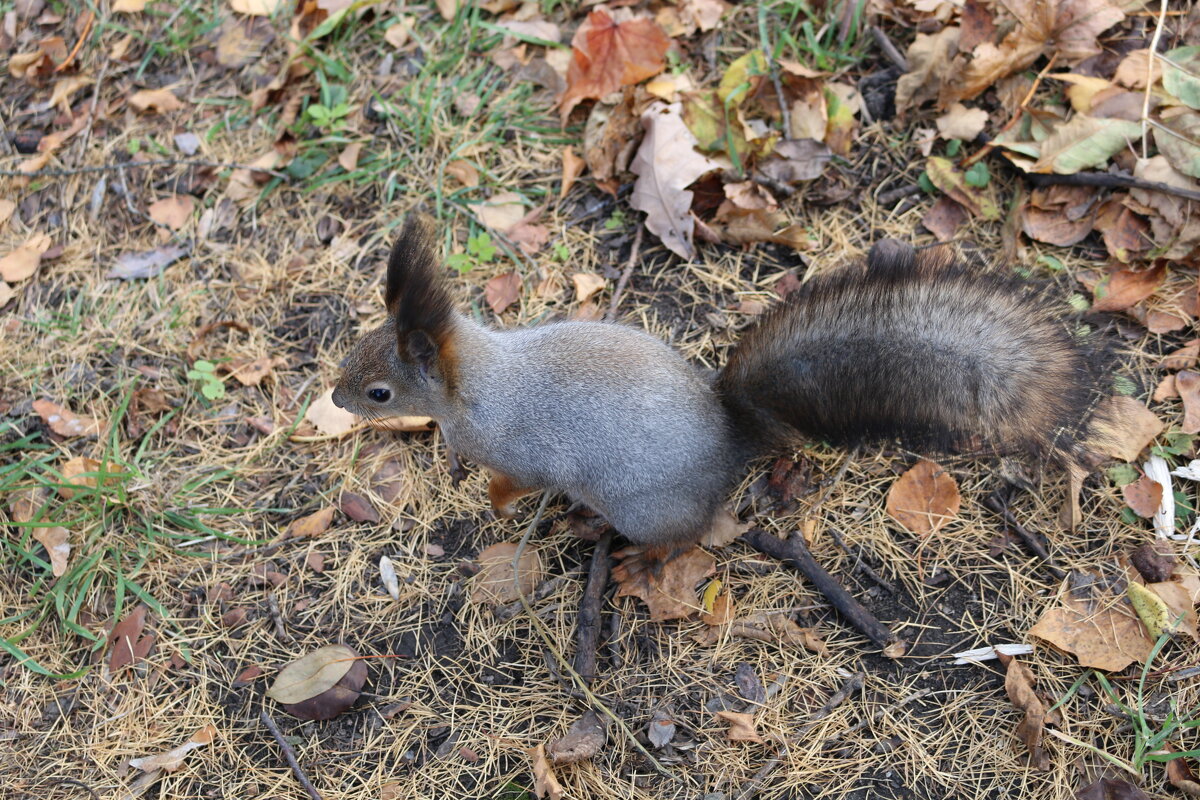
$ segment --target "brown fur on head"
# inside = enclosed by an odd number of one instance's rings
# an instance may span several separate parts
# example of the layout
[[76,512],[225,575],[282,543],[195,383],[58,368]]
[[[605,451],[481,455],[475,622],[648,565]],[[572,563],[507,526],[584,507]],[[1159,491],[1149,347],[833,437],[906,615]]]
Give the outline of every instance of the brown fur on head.
[[385,324],[363,336],[354,346],[343,365],[343,372],[333,394],[334,404],[360,415],[376,418],[398,415],[433,415],[453,391],[455,378],[453,339],[455,315],[449,295],[437,273],[440,266],[430,225],[415,214],[409,214],[389,256],[385,302],[390,318]]

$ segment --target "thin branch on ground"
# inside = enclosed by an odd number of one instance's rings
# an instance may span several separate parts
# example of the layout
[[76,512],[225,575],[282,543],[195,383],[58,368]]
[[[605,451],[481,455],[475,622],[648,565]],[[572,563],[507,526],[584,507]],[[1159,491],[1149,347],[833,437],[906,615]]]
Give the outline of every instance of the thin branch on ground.
[[286,740],[275,722],[264,708],[260,713],[260,720],[268,729],[283,752],[286,761],[299,782],[312,800],[323,800],[321,795],[311,782],[301,767],[294,749]]

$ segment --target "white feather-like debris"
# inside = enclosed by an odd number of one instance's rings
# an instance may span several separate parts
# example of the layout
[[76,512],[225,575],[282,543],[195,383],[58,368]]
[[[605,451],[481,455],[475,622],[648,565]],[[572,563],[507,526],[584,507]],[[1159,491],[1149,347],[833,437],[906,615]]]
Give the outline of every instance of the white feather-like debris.
[[1177,468],[1170,473],[1173,476],[1195,481],[1200,481],[1200,459],[1194,459],[1186,466]]
[[1160,485],[1162,489],[1162,498],[1158,509],[1155,513],[1153,519],[1157,539],[1171,539],[1174,533],[1175,503],[1171,479],[1171,473],[1166,461],[1161,456],[1153,455],[1144,465],[1145,474],[1152,480]]
[[995,659],[1001,654],[1012,656],[1028,655],[1034,651],[1032,645],[1024,644],[1003,644],[992,646],[987,646],[953,654],[955,658],[954,664],[961,664],[976,663]]
[[389,594],[394,600],[398,601],[400,597],[398,577],[392,561],[386,555],[380,557],[379,566],[382,583]]

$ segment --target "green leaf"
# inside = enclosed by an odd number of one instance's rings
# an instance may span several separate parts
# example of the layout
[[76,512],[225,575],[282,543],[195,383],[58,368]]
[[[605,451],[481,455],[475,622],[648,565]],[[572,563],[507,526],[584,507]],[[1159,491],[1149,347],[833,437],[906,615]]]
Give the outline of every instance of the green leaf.
[[1106,470],[1106,474],[1113,483],[1119,487],[1132,483],[1138,479],[1139,475],[1137,468],[1130,464],[1119,464]]
[[209,400],[214,400],[219,399],[225,396],[225,387],[223,383],[219,382],[207,382],[201,388],[201,394]]
[[1171,109],[1170,116],[1165,112],[1162,116],[1162,128],[1155,127],[1153,131],[1154,141],[1160,152],[1175,169],[1191,177],[1200,177],[1200,113],[1175,108]]
[[460,273],[464,273],[471,270],[474,265],[474,261],[472,257],[465,253],[455,253],[447,257],[446,264]]
[[1200,46],[1187,46],[1173,49],[1163,54],[1163,86],[1167,91],[1189,107],[1200,110]]
[[716,91],[717,97],[722,105],[737,104],[746,96],[751,78],[766,75],[768,71],[767,61],[762,50],[752,50],[731,63],[724,74]]
[[1090,302],[1086,296],[1076,293],[1071,296],[1068,301],[1069,304],[1075,311],[1080,313],[1085,312],[1090,308]]
[[933,195],[937,193],[937,190],[930,178],[927,172],[922,172],[918,179],[918,185],[926,194]]
[[1103,166],[1114,155],[1127,146],[1130,141],[1136,142],[1141,140],[1142,127],[1140,123],[1116,118],[1094,118],[1077,113],[1069,122],[1059,126],[1041,145],[1041,156],[1032,169],[1036,172],[1052,172],[1058,174],[1073,174],[1087,168]]
[[1044,266],[1052,271],[1059,272],[1066,268],[1063,262],[1056,257],[1051,255],[1040,255],[1036,262],[1039,266]]
[[961,150],[962,145],[962,141],[958,139],[953,139],[948,141],[945,150],[947,157],[956,158]]
[[980,161],[968,168],[964,175],[964,179],[967,185],[978,188],[986,187],[990,181],[990,173],[985,163]]
[[1116,393],[1128,396],[1134,396],[1137,392],[1137,386],[1128,376],[1122,375],[1116,375],[1113,379],[1113,388]]
[[987,220],[1000,219],[1000,210],[992,198],[979,187],[968,185],[965,174],[954,165],[949,159],[941,157],[931,157],[927,159],[926,173],[934,186],[953,200],[957,202],[974,215]]
[[216,364],[210,361],[201,359],[195,361],[193,364],[193,369],[203,373],[208,373],[212,374],[215,373]]

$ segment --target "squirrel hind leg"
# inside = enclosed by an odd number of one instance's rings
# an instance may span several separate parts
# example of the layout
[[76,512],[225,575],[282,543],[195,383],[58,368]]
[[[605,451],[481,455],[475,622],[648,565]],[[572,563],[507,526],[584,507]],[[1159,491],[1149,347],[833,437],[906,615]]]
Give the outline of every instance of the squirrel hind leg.
[[537,487],[528,487],[520,485],[516,480],[509,476],[492,470],[488,489],[489,499],[496,516],[506,519],[510,519],[516,516],[516,503],[520,498],[537,491]]

